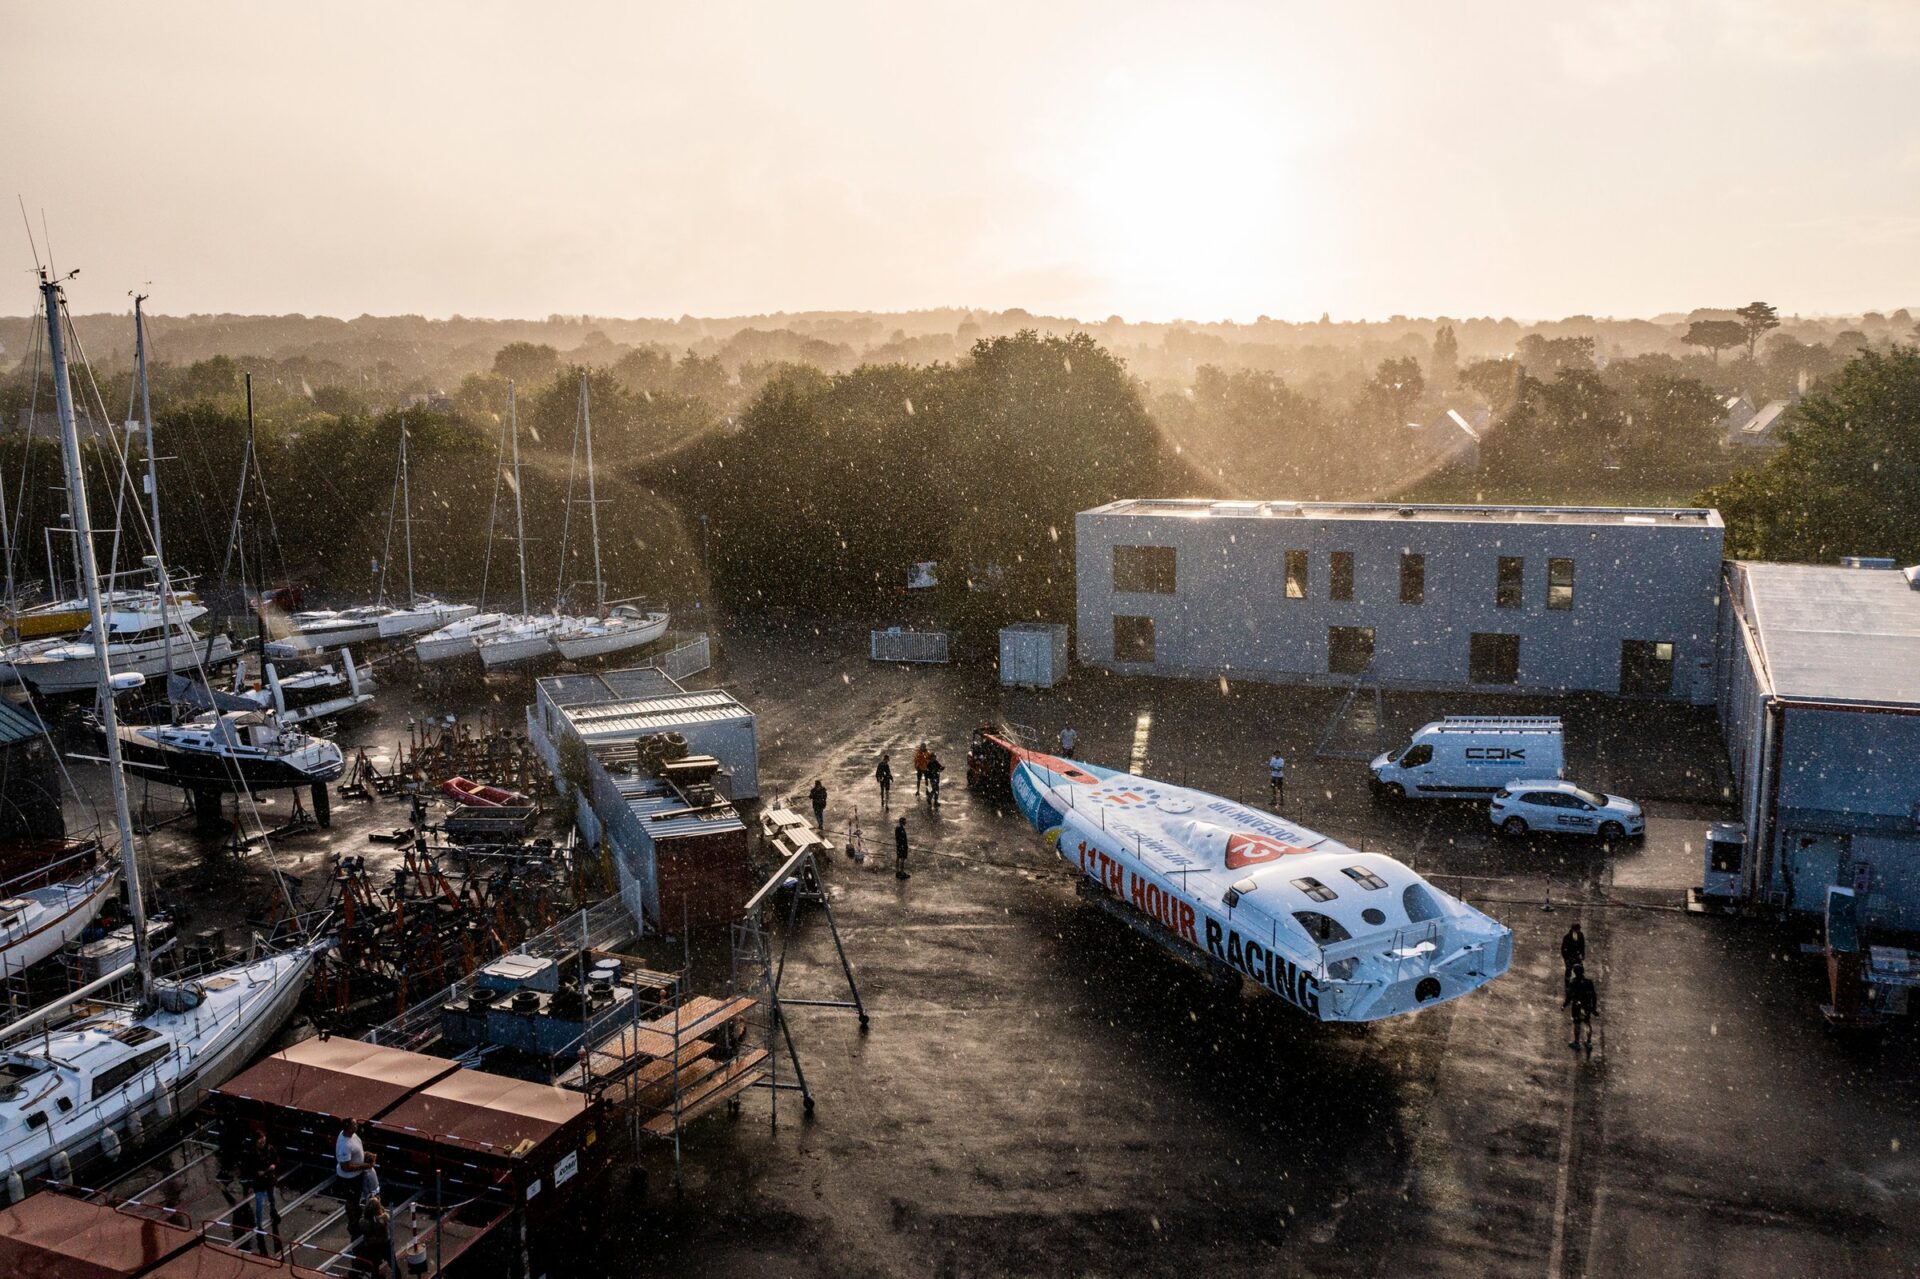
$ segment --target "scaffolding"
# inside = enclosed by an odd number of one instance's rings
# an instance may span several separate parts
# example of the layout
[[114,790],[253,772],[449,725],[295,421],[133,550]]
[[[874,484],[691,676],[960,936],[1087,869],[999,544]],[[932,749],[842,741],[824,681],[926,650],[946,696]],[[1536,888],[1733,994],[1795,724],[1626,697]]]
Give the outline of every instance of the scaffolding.
[[[1311,753],[1315,759],[1370,760],[1388,749],[1385,734],[1385,714],[1380,684],[1363,676],[1350,683],[1343,699],[1328,720]],[[1355,735],[1370,735],[1372,744],[1353,745]]]

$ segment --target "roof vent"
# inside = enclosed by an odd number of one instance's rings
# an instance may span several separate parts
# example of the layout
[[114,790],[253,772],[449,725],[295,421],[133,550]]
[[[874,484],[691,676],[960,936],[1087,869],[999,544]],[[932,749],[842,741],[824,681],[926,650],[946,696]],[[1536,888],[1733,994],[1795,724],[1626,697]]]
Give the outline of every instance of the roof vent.
[[1892,569],[1896,567],[1894,559],[1890,557],[1862,556],[1843,556],[1840,560],[1840,565],[1847,568],[1858,569]]

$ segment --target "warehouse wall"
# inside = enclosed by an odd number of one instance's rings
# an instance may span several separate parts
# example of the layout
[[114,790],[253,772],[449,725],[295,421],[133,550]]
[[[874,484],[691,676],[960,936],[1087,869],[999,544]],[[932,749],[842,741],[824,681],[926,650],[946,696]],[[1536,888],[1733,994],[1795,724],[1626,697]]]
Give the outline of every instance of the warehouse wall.
[[[1372,676],[1390,687],[1468,687],[1470,635],[1478,632],[1521,636],[1518,680],[1510,685],[1473,684],[1489,691],[1619,691],[1622,639],[1666,641],[1676,645],[1671,697],[1703,704],[1712,700],[1723,529],[1700,521],[1646,525],[1419,519],[1288,516],[1241,518],[1092,511],[1077,516],[1078,656],[1084,662],[1135,673],[1212,677],[1215,673],[1328,684],[1352,678],[1329,672],[1329,626],[1375,628]],[[1114,590],[1114,546],[1174,547],[1177,585],[1169,595]],[[1114,616],[1152,617],[1156,642],[1151,665],[1115,657]],[[1574,607],[1564,611],[1547,609],[1548,559],[1574,559]],[[1519,608],[1495,606],[1497,560],[1506,555],[1524,559]],[[1400,602],[1402,552],[1425,556],[1424,603]],[[1352,600],[1329,599],[1331,553],[1353,553]],[[1286,555],[1292,549],[1308,553],[1305,599],[1286,598]]]

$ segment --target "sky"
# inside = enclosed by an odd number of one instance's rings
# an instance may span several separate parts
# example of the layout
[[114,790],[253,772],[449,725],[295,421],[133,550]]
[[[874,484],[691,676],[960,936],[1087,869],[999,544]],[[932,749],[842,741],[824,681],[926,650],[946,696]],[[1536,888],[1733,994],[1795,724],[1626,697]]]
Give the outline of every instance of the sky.
[[[155,312],[659,316],[960,306],[1128,320],[1643,315],[1767,299],[1793,315],[1920,307],[1920,3],[1901,0],[1625,0],[1618,3],[1045,3],[548,3],[121,4],[0,0],[0,173],[63,269],[83,269],[70,293],[76,310],[119,310],[128,289],[147,287]],[[33,253],[17,210],[4,210],[0,244],[22,273],[0,312],[30,312]]]

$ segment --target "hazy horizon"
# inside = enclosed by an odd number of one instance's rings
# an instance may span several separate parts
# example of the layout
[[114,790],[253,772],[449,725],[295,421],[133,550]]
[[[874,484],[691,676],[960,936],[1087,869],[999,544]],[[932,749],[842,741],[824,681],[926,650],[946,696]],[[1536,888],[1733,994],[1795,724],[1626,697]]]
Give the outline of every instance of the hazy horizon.
[[[1920,58],[1920,5],[1642,2],[1560,17],[1514,3],[1450,12],[1395,5],[1336,15],[1297,5],[1146,7],[850,6],[823,13],[753,5],[693,13],[582,5],[561,15],[494,4],[276,10],[229,4],[36,6],[7,1],[0,87],[12,126],[0,137],[0,164],[63,268],[81,267],[75,310],[110,311],[137,285],[163,314],[645,317],[1015,308],[1085,321],[1388,319],[1393,316],[1643,317],[1767,298],[1788,315],[1850,315],[1920,304],[1920,129],[1908,102]],[[29,310],[31,253],[17,211],[8,211],[17,284],[0,313]]]

